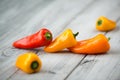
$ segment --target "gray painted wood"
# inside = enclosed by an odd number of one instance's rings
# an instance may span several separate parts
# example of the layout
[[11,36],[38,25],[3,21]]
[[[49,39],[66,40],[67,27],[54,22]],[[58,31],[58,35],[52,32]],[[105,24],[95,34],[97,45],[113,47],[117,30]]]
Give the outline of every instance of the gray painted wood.
[[[0,23],[0,44],[2,44],[0,47],[0,80],[39,80],[37,79],[46,80],[118,80],[120,79],[119,74],[120,74],[119,59],[120,55],[119,54],[120,50],[119,49],[119,36],[120,32],[119,31],[120,17],[119,12],[120,14],[120,2],[119,0],[113,1],[115,0],[86,0],[88,1],[82,0],[39,0],[35,1],[29,0],[20,0],[22,1],[14,0],[3,0],[0,4],[0,18],[1,16]],[[31,50],[31,51],[36,52],[39,56],[43,63],[43,65],[41,71],[37,73],[33,74],[27,74],[15,67],[15,62],[18,55],[25,52],[29,51],[30,50],[17,49],[12,47],[12,42],[20,38],[33,33],[37,31],[44,27],[45,27],[51,30],[53,34],[54,38],[67,28],[71,28],[74,32],[80,32],[79,37],[78,35],[77,40],[80,40],[89,38],[94,36],[99,33],[102,33],[106,35],[111,37],[110,44],[111,44],[111,48],[108,54],[100,55],[86,55],[74,54],[70,52],[66,51],[61,52],[54,54],[50,54],[43,51],[43,48],[40,48]],[[104,32],[100,32],[95,29],[95,23],[97,18],[102,15],[103,15],[113,20],[117,21],[117,28],[114,30],[106,33]],[[7,4],[7,6],[3,5]]]

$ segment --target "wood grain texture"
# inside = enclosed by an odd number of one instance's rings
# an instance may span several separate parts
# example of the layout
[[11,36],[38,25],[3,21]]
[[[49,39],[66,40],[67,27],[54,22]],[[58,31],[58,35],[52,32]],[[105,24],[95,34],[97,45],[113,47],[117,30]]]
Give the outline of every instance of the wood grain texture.
[[[120,52],[119,48],[120,38],[119,39],[120,32],[119,28],[120,22],[120,2],[119,0],[113,1],[115,0],[86,0],[88,1],[82,0],[35,0],[37,1],[29,0],[19,0],[21,1],[15,0],[1,0],[0,5],[0,18],[1,16],[0,23],[0,44],[2,44],[0,47],[0,80],[40,80],[38,79],[45,80],[118,80],[120,79],[119,75],[120,73],[119,69],[120,69],[119,65],[120,65],[119,61],[120,57],[119,52]],[[67,28],[71,28],[74,32],[80,32],[80,33],[76,39],[79,40],[90,38],[94,36],[99,33],[105,34],[108,38],[110,35],[111,39],[110,41],[111,47],[110,51],[106,54],[100,55],[86,55],[74,54],[66,50],[55,54],[50,54],[43,51],[43,48],[41,48],[30,50],[17,49],[12,47],[12,42],[20,38],[33,33],[37,31],[44,27],[45,27],[51,30],[54,38]],[[21,53],[28,52],[28,51],[32,51],[39,55],[39,56],[42,61],[43,65],[41,71],[37,73],[33,74],[27,74],[15,67],[15,63],[16,59]],[[108,32],[100,32],[95,29],[95,23],[97,18],[102,15],[105,16],[117,22],[117,27],[115,30]],[[6,4],[8,6],[3,6]]]
[[[23,36],[26,35],[27,35],[36,31],[40,28],[38,25],[42,25],[43,24],[47,25],[47,28],[53,29],[52,30],[56,35],[58,35],[56,34],[60,32],[61,29],[62,31],[65,26],[66,28],[66,25],[70,23],[74,17],[75,17],[81,12],[82,12],[83,9],[86,8],[87,5],[92,4],[92,0],[90,0],[87,2],[83,1],[85,0],[78,1],[80,0],[76,0],[76,2],[70,2],[70,3],[68,2],[70,1],[66,0],[66,3],[65,3],[62,1],[56,1],[51,4],[47,7],[41,12],[39,12],[31,19],[24,24],[20,24],[24,26],[21,26],[18,30],[17,27],[14,27],[7,33],[1,38],[5,38],[3,37],[8,36],[3,42],[8,41],[8,39],[12,37],[13,38],[1,46],[3,48],[1,49],[6,48],[7,45],[10,45],[11,48],[11,42],[12,42],[18,38]],[[14,59],[12,59],[13,57],[10,58],[9,62],[13,64],[13,65],[7,67],[7,70],[6,69],[2,71],[1,74],[1,79],[8,79],[6,78],[11,79],[13,80],[16,79],[14,80],[18,79],[16,80],[23,79],[28,79],[28,76],[24,74],[21,75],[24,77],[20,78],[22,76],[20,75],[15,74],[20,72],[21,72],[21,71],[17,69],[16,71],[14,64],[15,60],[15,59],[17,56],[18,55],[14,56]],[[45,72],[46,72],[45,77],[42,77],[45,80],[49,79],[49,78],[53,79],[52,78],[49,74],[55,73],[53,70],[53,72],[49,70],[48,72],[47,70],[45,71],[43,70],[43,74],[42,73],[42,72],[39,74],[42,74],[41,77]],[[67,61],[64,56],[65,55],[61,55],[61,60],[63,59],[63,61],[61,62],[62,61],[58,61],[61,65],[61,70],[64,69],[65,69],[68,67],[64,68],[63,66],[68,62],[63,63],[66,60]],[[69,68],[69,71],[62,77],[60,78],[62,79],[64,78],[75,65],[73,65],[73,67]],[[72,54],[69,58],[68,56],[70,55],[66,54],[67,59],[72,58]],[[50,15],[48,15],[48,12],[53,10],[54,7],[54,11],[50,13],[52,14]],[[76,63],[81,59],[82,59],[83,56],[79,56],[80,58],[80,59],[76,61]],[[86,3],[83,5],[81,4],[80,6],[79,2],[82,2]],[[34,76],[31,76],[29,79],[33,80]],[[7,73],[8,76],[6,77],[5,78],[6,73]],[[75,62],[75,60],[74,59],[71,61]],[[41,75],[37,74],[36,76],[40,76]],[[53,67],[55,67],[54,63],[53,65],[52,63]],[[8,71],[5,73],[4,72],[5,70]],[[9,33],[11,33],[10,36],[9,35],[8,37]],[[36,79],[38,78],[39,80],[39,77],[36,77]],[[54,25],[52,28],[51,25]],[[19,49],[18,52],[20,55]],[[66,4],[67,2],[70,4]],[[66,10],[68,10],[67,12],[66,14]],[[16,35],[18,34],[18,36],[14,36]],[[66,65],[66,66],[70,66],[68,65],[70,64]],[[80,7],[82,8],[79,9],[79,7]],[[75,9],[73,8],[77,8],[78,9]],[[12,31],[17,30],[14,32]],[[58,21],[59,19],[61,21]],[[60,27],[59,28],[59,29],[56,28]],[[58,79],[58,77],[55,78]],[[55,76],[54,74],[53,77]],[[62,4],[62,8],[61,6]],[[74,14],[73,12],[74,10]],[[56,20],[57,18],[58,20]],[[57,58],[55,59],[57,60]],[[49,69],[49,67],[47,68]],[[4,74],[2,74],[3,72]],[[60,12],[62,13],[59,13]],[[66,18],[63,18],[64,17]],[[35,22],[36,21],[38,22]],[[34,22],[36,23],[33,23]],[[59,27],[56,27],[57,26]],[[47,58],[47,55],[46,56]],[[11,61],[13,62],[10,62]],[[56,67],[57,69],[57,66]],[[10,73],[12,74],[9,74]]]

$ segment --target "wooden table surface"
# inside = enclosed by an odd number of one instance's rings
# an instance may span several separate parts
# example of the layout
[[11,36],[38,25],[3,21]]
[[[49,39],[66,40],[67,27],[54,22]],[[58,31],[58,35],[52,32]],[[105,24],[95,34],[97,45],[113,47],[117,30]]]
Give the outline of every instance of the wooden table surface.
[[[120,80],[120,0],[0,0],[0,54],[0,80]],[[105,54],[99,55],[89,55],[75,54],[69,51],[56,53],[55,54],[51,54],[44,52],[43,48],[33,49],[32,50],[18,49],[13,47],[12,44],[14,41],[26,36],[34,33],[44,27],[49,29],[53,34],[53,38],[55,39],[58,35],[68,28],[72,29],[73,32],[79,32],[79,34],[77,38],[77,40],[81,40],[90,38],[98,34],[98,33],[102,33],[106,36],[112,38],[109,42],[111,46],[110,50]],[[18,56],[19,55],[26,52],[30,52],[29,51],[37,52],[35,53],[38,54],[42,61],[43,65],[41,71],[37,73],[31,74],[27,74],[15,67],[15,63]],[[107,32],[101,32],[97,30],[96,31],[95,25],[97,18],[101,16],[105,16],[110,19],[117,22],[117,26],[114,30]]]

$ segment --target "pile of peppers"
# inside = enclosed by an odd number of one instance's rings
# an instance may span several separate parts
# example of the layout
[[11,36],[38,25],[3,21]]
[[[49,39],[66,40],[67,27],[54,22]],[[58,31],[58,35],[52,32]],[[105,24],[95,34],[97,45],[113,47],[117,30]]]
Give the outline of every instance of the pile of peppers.
[[[71,29],[67,29],[64,31],[57,37],[53,40],[52,34],[51,31],[45,28],[43,28],[37,32],[33,34],[20,39],[12,43],[15,48],[26,49],[31,49],[35,48],[44,47],[44,51],[48,53],[56,53],[65,49],[68,49],[68,51],[79,54],[89,54],[89,55],[106,53],[110,49],[109,38],[106,38],[106,36],[102,34],[98,34],[90,39],[82,40],[77,41],[76,38],[76,36],[80,33],[78,32],[74,34]],[[31,73],[39,71],[41,69],[42,63],[38,56],[34,53],[25,53],[18,57],[17,61],[16,62],[16,66],[22,70],[27,73]],[[100,30],[101,31],[108,31],[114,29],[116,25],[116,23],[102,16],[97,20],[96,25],[96,29]]]

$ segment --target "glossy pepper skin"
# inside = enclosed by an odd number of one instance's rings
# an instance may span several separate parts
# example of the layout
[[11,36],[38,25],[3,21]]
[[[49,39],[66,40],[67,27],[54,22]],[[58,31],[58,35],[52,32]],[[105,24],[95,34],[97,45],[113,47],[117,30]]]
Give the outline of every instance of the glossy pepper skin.
[[16,61],[16,67],[20,68],[21,70],[27,73],[32,73],[40,71],[42,64],[41,60],[39,58],[36,54],[32,52],[28,52],[28,53],[21,54],[20,57],[19,55]]
[[59,35],[56,39],[47,46],[44,48],[44,51],[52,53],[53,52],[57,52],[62,50],[63,49],[71,47],[77,44],[77,42],[75,38],[75,37],[78,33],[74,36],[74,35],[71,29],[66,29],[63,33]]
[[44,28],[41,29],[41,30],[36,33],[33,34],[25,37],[14,42],[13,45],[14,47],[19,48],[27,49],[36,48],[48,45],[48,43],[49,45],[52,40],[52,34],[48,29]]
[[80,41],[78,41],[76,45],[70,48],[68,48],[71,52],[81,54],[99,54],[106,53],[110,48],[110,43],[109,45],[108,40],[103,34],[99,34],[94,37],[89,39],[88,39]]
[[108,19],[109,18],[107,18],[103,16],[99,17],[96,23],[96,29],[100,31],[108,31],[113,30],[116,26],[116,22],[113,21]]

